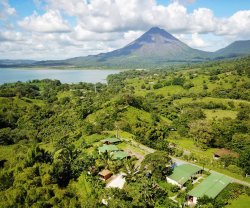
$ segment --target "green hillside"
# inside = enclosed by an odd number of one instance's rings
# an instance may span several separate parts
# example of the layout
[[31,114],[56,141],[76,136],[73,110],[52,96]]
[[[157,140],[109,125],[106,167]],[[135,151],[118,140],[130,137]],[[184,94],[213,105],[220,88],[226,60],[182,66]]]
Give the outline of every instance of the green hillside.
[[[196,65],[188,65],[180,69],[176,69],[171,71],[162,69],[146,70],[131,70],[108,76],[107,84],[96,83],[96,93],[94,84],[87,83],[71,84],[63,84],[56,80],[31,81],[26,83],[19,82],[0,85],[0,207],[106,207],[103,203],[103,199],[107,200],[110,207],[179,207],[185,200],[186,193],[197,185],[188,180],[186,191],[180,191],[178,187],[167,183],[166,176],[170,174],[169,169],[172,156],[230,176],[246,184],[250,181],[245,175],[250,173],[250,166],[249,162],[250,150],[249,130],[250,126],[250,57],[232,60],[212,62]],[[249,192],[248,188],[238,184],[231,184],[212,201],[206,202],[208,207],[235,207],[238,198],[248,202]],[[120,151],[124,151],[131,156],[123,160],[113,160],[110,153],[98,154],[98,148],[103,145],[103,139],[118,135],[121,139],[120,143],[115,144]],[[106,181],[100,180],[99,172],[108,168],[116,177],[121,173],[126,173],[126,182],[123,189],[104,188],[113,178]],[[213,153],[223,148],[234,153],[222,157],[218,160],[213,160]],[[205,171],[202,177],[206,177],[209,173]],[[177,195],[175,200],[168,197]]]

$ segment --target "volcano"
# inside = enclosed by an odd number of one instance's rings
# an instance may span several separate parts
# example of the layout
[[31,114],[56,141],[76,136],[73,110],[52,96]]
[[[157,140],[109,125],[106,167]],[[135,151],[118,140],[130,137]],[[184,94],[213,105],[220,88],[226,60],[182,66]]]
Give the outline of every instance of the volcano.
[[146,32],[141,36],[129,44],[119,49],[110,52],[93,55],[71,58],[71,59],[52,61],[37,61],[21,62],[17,60],[0,60],[0,66],[4,67],[19,66],[68,66],[90,68],[141,68],[162,67],[166,65],[178,63],[192,63],[216,60],[236,57],[248,55],[250,54],[250,40],[242,41],[237,41],[224,48],[214,52],[208,52],[191,48],[187,45],[163,29],[157,27],[153,27]]

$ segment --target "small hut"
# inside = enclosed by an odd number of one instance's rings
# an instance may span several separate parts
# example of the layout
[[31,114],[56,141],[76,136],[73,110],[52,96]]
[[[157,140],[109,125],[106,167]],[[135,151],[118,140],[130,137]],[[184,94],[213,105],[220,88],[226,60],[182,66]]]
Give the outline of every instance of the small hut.
[[113,175],[112,172],[107,169],[105,169],[100,172],[99,173],[100,178],[101,176],[101,179],[106,181],[107,180]]

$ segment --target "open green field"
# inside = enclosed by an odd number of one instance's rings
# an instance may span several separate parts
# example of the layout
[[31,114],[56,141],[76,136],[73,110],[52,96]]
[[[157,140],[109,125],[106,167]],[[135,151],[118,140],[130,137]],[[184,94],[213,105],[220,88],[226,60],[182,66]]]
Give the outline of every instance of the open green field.
[[250,206],[250,197],[248,195],[244,194],[242,195],[241,195],[236,199],[233,200],[228,203],[230,204],[225,207],[227,208],[246,208]]
[[128,121],[133,124],[135,124],[139,117],[140,121],[141,120],[149,123],[153,121],[152,120],[150,113],[146,112],[142,110],[140,110],[136,108],[130,106],[128,107],[127,107],[125,112],[123,114],[123,119]]
[[206,150],[205,151],[200,149],[200,148],[195,145],[192,139],[183,138],[181,139],[169,139],[169,142],[174,143],[178,146],[177,147],[183,150],[189,151],[195,155],[199,156],[200,157],[204,157],[208,159],[212,159],[213,155],[213,153],[218,149],[214,148],[210,148]]
[[237,113],[237,111],[227,110],[204,110],[204,112],[206,116],[207,119],[210,120],[216,119],[229,118],[235,119],[237,116],[238,111]]
[[250,102],[243,100],[239,100],[223,98],[203,97],[205,98],[196,99],[190,98],[183,98],[176,100],[174,100],[174,105],[179,105],[193,103],[210,103],[208,102],[220,103],[228,107],[230,107],[229,104],[229,102],[233,102],[233,105],[234,103],[236,109],[240,107],[239,106],[240,104],[244,104],[250,106]]
[[123,142],[119,144],[118,143],[117,147],[122,150],[131,151],[133,153],[142,155],[146,155],[146,152],[142,150],[138,147],[135,146],[131,144],[128,143],[130,142]]
[[[119,130],[118,133],[118,137],[121,138],[125,138],[129,140],[133,140],[134,135],[124,131]],[[111,136],[116,136],[116,131],[104,131],[103,133],[107,134]]]

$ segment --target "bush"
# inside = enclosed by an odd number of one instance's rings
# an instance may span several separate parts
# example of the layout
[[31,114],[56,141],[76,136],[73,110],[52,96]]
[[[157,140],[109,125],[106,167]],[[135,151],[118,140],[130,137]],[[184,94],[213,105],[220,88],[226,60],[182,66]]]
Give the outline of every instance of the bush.
[[228,170],[239,175],[242,175],[243,173],[242,169],[235,165],[229,165],[227,168]]
[[174,185],[170,188],[171,192],[176,193],[181,189],[176,185]]

